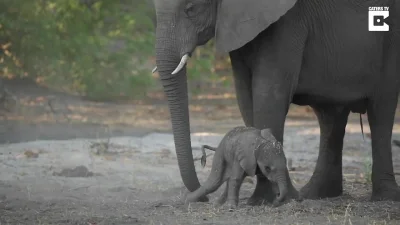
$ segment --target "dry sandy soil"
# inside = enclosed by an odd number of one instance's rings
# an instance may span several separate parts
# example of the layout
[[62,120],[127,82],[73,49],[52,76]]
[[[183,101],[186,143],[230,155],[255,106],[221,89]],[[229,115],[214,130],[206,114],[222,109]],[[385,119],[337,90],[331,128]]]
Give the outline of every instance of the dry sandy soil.
[[[125,103],[97,103],[54,92],[28,84],[10,83],[9,88],[17,94],[20,102],[16,113],[3,118],[0,129],[0,190],[0,224],[80,224],[84,225],[107,224],[246,224],[400,224],[400,202],[370,202],[371,186],[369,182],[371,153],[368,122],[364,116],[365,141],[362,137],[357,115],[351,115],[345,139],[343,161],[344,165],[345,193],[342,197],[313,201],[291,202],[276,208],[267,205],[254,207],[246,206],[245,202],[254,188],[254,179],[247,179],[241,190],[238,211],[230,212],[223,208],[214,208],[212,203],[221,191],[212,194],[210,203],[195,203],[185,208],[181,201],[185,190],[180,179],[169,121],[168,109],[163,100]],[[284,149],[286,156],[292,160],[291,177],[297,188],[302,187],[310,178],[317,158],[319,137],[319,129],[315,118],[308,108],[302,107],[292,107],[286,124]],[[195,159],[200,156],[199,146],[203,144],[217,145],[224,133],[235,126],[242,125],[237,107],[232,95],[226,94],[223,99],[209,99],[214,96],[201,96],[191,101],[192,144]],[[208,176],[212,160],[212,153],[204,169],[197,159],[195,164],[201,183]],[[400,173],[400,148],[393,146],[395,172]],[[400,123],[395,123],[394,138],[400,139]]]

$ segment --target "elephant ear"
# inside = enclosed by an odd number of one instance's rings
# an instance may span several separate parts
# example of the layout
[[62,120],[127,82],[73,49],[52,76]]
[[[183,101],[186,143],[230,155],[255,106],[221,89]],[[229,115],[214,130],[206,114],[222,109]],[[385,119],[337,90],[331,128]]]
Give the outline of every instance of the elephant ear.
[[270,128],[266,128],[262,130],[261,129],[260,135],[261,133],[261,137],[270,142],[272,142],[273,147],[278,149],[282,149],[282,145],[281,142],[277,141],[276,137],[272,134],[272,130]]
[[240,165],[247,174],[249,176],[254,176],[256,172],[257,165],[255,153],[255,149],[242,149],[241,147],[237,153],[237,158],[240,164]]
[[220,3],[217,17],[216,32],[216,46],[218,51],[225,53],[239,48],[255,38],[260,32],[264,30],[276,21],[295,5],[296,0],[220,0]]
[[260,133],[261,133],[261,136],[265,139],[269,141],[275,142],[277,141],[275,137],[272,133],[272,132],[270,128],[264,128],[266,129],[262,129]]

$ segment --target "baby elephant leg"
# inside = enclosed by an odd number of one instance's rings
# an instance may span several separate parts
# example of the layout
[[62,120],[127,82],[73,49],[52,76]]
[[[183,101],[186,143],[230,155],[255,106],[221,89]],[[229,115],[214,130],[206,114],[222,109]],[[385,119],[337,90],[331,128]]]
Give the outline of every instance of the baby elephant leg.
[[216,202],[216,205],[219,206],[220,206],[226,203],[228,194],[229,184],[229,179],[232,173],[232,169],[228,167],[227,167],[225,172],[224,175],[224,183],[226,180],[226,183],[225,188],[223,192]]
[[207,195],[216,191],[224,182],[225,172],[226,174],[227,169],[226,164],[223,157],[222,156],[223,153],[221,149],[221,151],[217,151],[214,157],[211,171],[207,179],[204,184],[194,191],[189,193],[186,195],[185,204],[191,202],[196,202],[200,199]]
[[229,185],[229,179],[228,181],[227,179],[225,188],[224,190],[220,197],[218,199],[216,203],[218,204],[216,205],[220,205],[219,206],[224,204],[227,200],[228,191]]
[[232,211],[237,207],[239,198],[239,194],[240,188],[245,177],[245,173],[241,166],[240,166],[239,162],[235,162],[233,166],[231,175],[228,181],[227,196],[228,208],[229,206],[229,211]]

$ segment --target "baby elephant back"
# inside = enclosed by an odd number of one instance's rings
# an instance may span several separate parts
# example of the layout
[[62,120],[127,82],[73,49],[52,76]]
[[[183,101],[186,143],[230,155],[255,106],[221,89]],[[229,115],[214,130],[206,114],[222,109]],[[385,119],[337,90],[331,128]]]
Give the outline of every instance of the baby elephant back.
[[220,143],[224,143],[228,146],[224,146],[230,149],[236,149],[241,148],[239,149],[246,150],[252,148],[253,151],[257,146],[256,146],[260,141],[261,136],[260,135],[260,130],[252,127],[248,127],[240,126],[241,127],[236,127],[230,131],[225,135],[224,140]]

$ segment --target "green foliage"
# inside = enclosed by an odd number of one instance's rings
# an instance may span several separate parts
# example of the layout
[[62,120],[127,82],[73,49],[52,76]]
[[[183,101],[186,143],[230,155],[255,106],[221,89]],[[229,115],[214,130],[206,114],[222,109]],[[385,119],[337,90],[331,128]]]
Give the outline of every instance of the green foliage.
[[64,88],[66,90],[73,90],[91,97],[99,98],[126,95],[130,96],[142,92],[153,83],[149,71],[143,65],[153,53],[154,33],[153,23],[148,14],[151,10],[145,0],[135,0],[135,5],[128,1],[103,0],[95,1],[89,6],[81,3],[91,0],[3,0],[0,4],[0,43],[8,48],[0,56],[3,60],[1,65],[2,75],[29,76],[33,78],[38,78],[51,85]]
[[[189,83],[201,82],[210,84],[211,83],[218,85],[227,86],[232,84],[231,75],[231,65],[228,56],[216,56],[216,52],[214,46],[214,40],[210,40],[205,46],[196,48],[196,49],[190,62],[188,66],[188,75]],[[192,91],[197,93],[201,90],[200,86],[197,90],[195,87]]]
[[[92,98],[101,99],[125,96],[129,97],[140,96],[153,85],[153,78],[150,71],[154,63],[149,60],[154,56],[154,10],[147,0],[1,0],[0,5],[0,75],[11,77],[29,77],[55,88],[84,95]],[[229,79],[221,75],[220,64],[230,67],[225,57],[220,59],[216,58],[212,41],[205,46],[197,49],[189,65],[188,72],[190,83],[200,82],[229,84]]]

